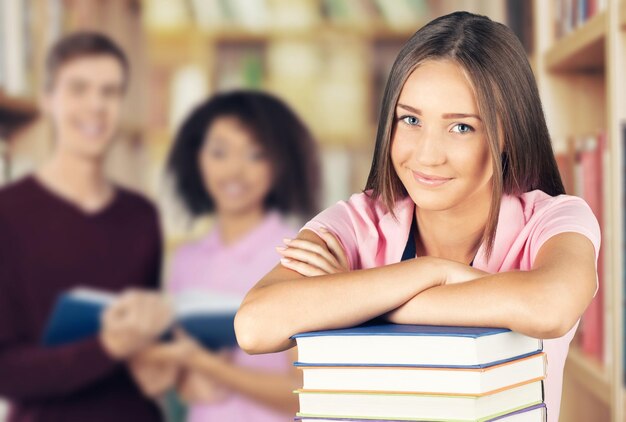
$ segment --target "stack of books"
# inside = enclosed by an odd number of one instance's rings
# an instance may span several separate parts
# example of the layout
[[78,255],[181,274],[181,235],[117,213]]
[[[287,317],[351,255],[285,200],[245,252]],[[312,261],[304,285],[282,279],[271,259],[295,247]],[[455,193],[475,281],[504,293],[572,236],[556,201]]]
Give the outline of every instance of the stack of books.
[[299,395],[300,407],[296,420],[305,422],[334,421],[479,421],[535,422],[545,421],[546,415],[543,392],[543,381],[546,375],[546,360],[541,341],[506,329],[383,324],[371,323],[354,328],[304,333],[295,336],[298,348],[298,361],[294,365],[303,371],[303,388],[295,391]]

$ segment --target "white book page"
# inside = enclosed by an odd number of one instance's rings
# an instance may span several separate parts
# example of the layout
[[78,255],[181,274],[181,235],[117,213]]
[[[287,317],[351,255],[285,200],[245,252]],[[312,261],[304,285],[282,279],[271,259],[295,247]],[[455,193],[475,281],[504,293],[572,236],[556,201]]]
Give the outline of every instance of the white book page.
[[181,294],[176,295],[173,299],[176,315],[180,317],[203,314],[214,314],[233,313],[237,311],[243,299],[244,298],[237,295],[205,290],[198,290],[196,291],[187,291]]

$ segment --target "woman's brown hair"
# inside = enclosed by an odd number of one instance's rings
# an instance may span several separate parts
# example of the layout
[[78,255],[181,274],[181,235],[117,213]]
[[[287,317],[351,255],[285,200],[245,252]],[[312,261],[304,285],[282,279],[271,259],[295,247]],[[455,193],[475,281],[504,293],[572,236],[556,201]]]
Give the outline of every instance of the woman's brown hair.
[[482,239],[487,245],[487,256],[490,256],[497,226],[502,194],[517,195],[537,189],[554,196],[565,193],[556,163],[535,80],[524,50],[519,40],[509,28],[486,17],[465,12],[456,12],[435,19],[416,32],[403,47],[395,61],[388,79],[382,103],[374,156],[365,190],[374,198],[380,198],[392,213],[394,202],[409,195],[394,170],[390,154],[395,118],[395,110],[400,93],[409,75],[422,63],[428,60],[450,60],[461,66],[473,86],[480,115],[485,125],[493,169],[492,188],[493,195],[488,220]]

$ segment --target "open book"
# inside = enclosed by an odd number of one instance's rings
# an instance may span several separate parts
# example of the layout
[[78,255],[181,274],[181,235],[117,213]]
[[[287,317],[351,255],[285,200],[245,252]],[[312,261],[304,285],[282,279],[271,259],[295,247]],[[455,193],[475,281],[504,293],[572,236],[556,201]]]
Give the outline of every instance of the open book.
[[[225,347],[232,347],[237,344],[233,324],[235,315],[242,301],[242,297],[209,291],[201,290],[185,292],[173,298],[176,326],[180,327],[204,346],[211,349],[217,349]],[[100,330],[100,320],[103,312],[116,298],[117,294],[89,288],[77,288],[64,293],[59,297],[48,322],[43,338],[43,344],[47,346],[56,346],[74,342],[96,335]],[[166,332],[162,338],[167,338],[170,334]]]

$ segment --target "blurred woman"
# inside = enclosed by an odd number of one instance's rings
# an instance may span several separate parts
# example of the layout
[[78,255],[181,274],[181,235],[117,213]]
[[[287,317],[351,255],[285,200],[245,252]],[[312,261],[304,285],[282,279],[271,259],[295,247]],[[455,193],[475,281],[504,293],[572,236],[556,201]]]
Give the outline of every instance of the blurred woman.
[[[254,283],[277,264],[280,257],[274,248],[286,239],[295,236],[296,231],[284,220],[287,214],[310,217],[317,211],[319,173],[316,147],[310,133],[301,121],[283,102],[267,94],[239,91],[215,96],[196,108],[182,125],[168,161],[168,169],[173,177],[176,190],[188,210],[195,216],[214,213],[215,226],[203,240],[182,246],[174,256],[169,287],[173,294],[202,289],[244,296]],[[150,394],[159,394],[173,383],[178,375],[178,390],[183,399],[192,404],[188,417],[188,421],[284,421],[298,410],[297,396],[291,392],[301,384],[300,374],[292,365],[296,355],[291,351],[261,356],[250,356],[239,349],[226,353],[216,353],[202,348],[186,337],[178,341],[181,347],[171,360],[155,367],[146,362],[146,376],[143,382]]]

